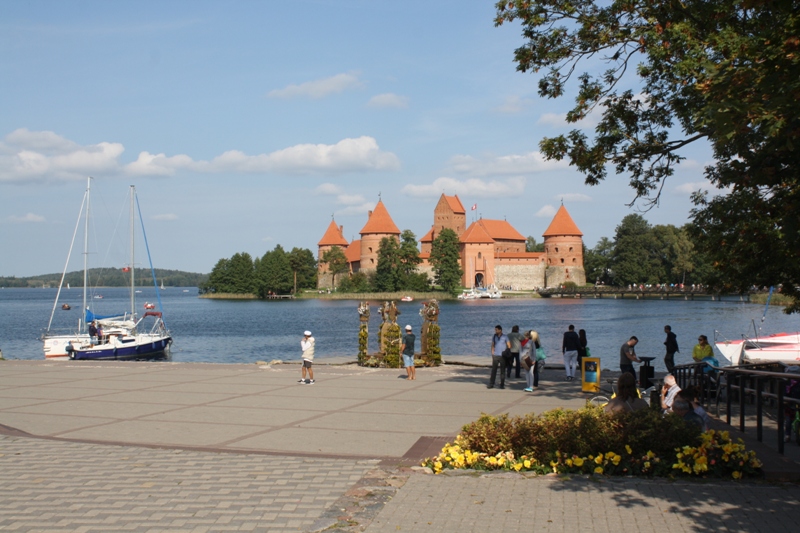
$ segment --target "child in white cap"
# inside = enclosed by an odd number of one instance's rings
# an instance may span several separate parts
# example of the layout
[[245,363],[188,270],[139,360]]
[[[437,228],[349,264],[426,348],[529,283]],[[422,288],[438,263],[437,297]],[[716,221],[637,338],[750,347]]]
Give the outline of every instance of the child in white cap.
[[[302,358],[303,362],[302,367],[302,376],[298,383],[305,384],[313,384],[315,383],[312,366],[314,357],[315,339],[311,335],[311,331],[305,330],[303,339],[301,340]],[[306,379],[306,372],[308,372],[308,379]]]

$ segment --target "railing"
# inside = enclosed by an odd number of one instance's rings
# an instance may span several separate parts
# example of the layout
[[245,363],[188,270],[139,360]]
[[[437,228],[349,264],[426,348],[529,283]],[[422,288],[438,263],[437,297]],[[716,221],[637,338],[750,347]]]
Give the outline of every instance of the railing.
[[718,417],[720,400],[724,394],[726,423],[731,425],[735,397],[738,405],[739,430],[745,433],[745,423],[748,403],[755,408],[756,434],[758,442],[763,442],[763,424],[765,403],[776,409],[777,436],[778,452],[784,454],[784,440],[785,408],[790,405],[800,407],[800,400],[784,396],[784,392],[789,381],[800,378],[800,374],[785,373],[785,365],[777,363],[752,364],[719,368],[707,373],[703,371],[706,363],[679,365],[673,372],[680,387],[696,386],[700,392],[700,401],[708,407],[713,396],[716,400]]

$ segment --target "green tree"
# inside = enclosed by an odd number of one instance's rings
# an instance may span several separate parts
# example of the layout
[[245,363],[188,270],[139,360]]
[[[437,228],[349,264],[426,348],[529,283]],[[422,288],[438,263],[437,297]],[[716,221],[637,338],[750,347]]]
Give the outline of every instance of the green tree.
[[288,257],[295,279],[295,288],[306,289],[315,288],[317,284],[317,264],[313,254],[310,250],[294,247],[288,255]]
[[253,260],[249,253],[244,252],[234,254],[228,263],[227,271],[231,286],[231,290],[226,292],[230,292],[238,294],[256,293],[256,280]]
[[433,241],[430,257],[430,262],[433,268],[435,275],[435,282],[444,290],[452,294],[457,294],[461,286],[463,272],[460,267],[460,258],[458,238],[457,234],[451,229],[445,228],[439,234]]
[[584,254],[584,266],[587,282],[601,282],[605,284],[611,284],[612,261],[614,250],[614,243],[606,237],[602,237],[592,249],[585,249]]
[[526,239],[526,252],[544,252],[544,243],[538,243],[537,245],[536,239],[532,236],[528,236]]
[[339,246],[334,246],[324,252],[320,262],[327,265],[328,270],[332,277],[332,287],[336,288],[336,276],[348,272],[349,268],[348,262],[344,252]]
[[220,258],[210,273],[207,285],[209,291],[213,293],[231,293],[233,285],[230,280],[228,269],[229,261],[227,258]]
[[288,255],[280,245],[276,245],[274,249],[265,253],[259,264],[258,281],[258,295],[263,298],[271,293],[276,294],[289,294],[293,288],[293,274],[291,264]]
[[[680,149],[699,140],[710,144],[715,161],[706,167],[705,175],[718,189],[715,196],[698,193],[693,196],[694,244],[700,247],[721,272],[725,287],[742,290],[752,285],[783,285],[784,292],[796,299],[786,312],[800,312],[800,264],[794,259],[800,246],[800,160],[796,148],[800,135],[800,36],[800,12],[796,0],[692,0],[654,2],[646,0],[537,0],[508,0],[497,3],[496,25],[519,20],[525,42],[514,54],[519,72],[548,70],[539,80],[539,95],[550,99],[565,96],[570,79],[577,78],[575,105],[567,114],[567,122],[576,123],[594,110],[603,110],[592,141],[580,130],[541,141],[540,146],[547,159],[567,159],[586,176],[586,184],[594,185],[605,179],[609,166],[618,174],[628,175],[637,201],[641,197],[648,205],[657,205],[664,182],[681,160]],[[607,68],[597,76],[580,71],[586,67],[596,67],[599,60]],[[639,81],[632,86],[634,71]]]
[[382,292],[392,292],[400,289],[401,276],[400,261],[400,248],[396,239],[392,237],[383,237],[380,242],[378,252],[378,258],[376,267],[375,286],[376,290]]
[[651,271],[651,251],[653,247],[653,240],[649,223],[639,214],[626,215],[617,227],[615,232],[614,251],[612,258],[613,281],[615,285],[622,286],[632,284],[642,284],[650,281]]
[[409,230],[404,230],[401,235],[400,245],[398,253],[398,260],[401,280],[400,284],[402,288],[406,288],[407,281],[415,274],[418,266],[423,261],[420,257],[415,234]]

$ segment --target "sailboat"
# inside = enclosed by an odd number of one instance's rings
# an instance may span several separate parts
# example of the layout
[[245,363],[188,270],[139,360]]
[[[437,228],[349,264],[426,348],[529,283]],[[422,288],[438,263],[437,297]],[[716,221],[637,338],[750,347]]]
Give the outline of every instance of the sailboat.
[[[86,258],[89,254],[84,252],[84,285],[83,308],[86,314],[79,323],[78,332],[69,336],[51,336],[46,333],[43,338],[46,358],[67,356],[71,359],[142,359],[168,356],[172,339],[164,321],[162,311],[149,310],[139,317],[135,310],[134,248],[135,236],[135,214],[138,201],[134,186],[130,187],[131,233],[130,266],[122,270],[130,273],[130,311],[104,316],[94,314],[87,305],[87,269]],[[90,336],[88,326],[91,322],[99,325],[103,333],[98,336]],[[151,261],[149,262],[160,310],[161,302]],[[89,193],[91,181],[90,177],[84,200],[88,220]],[[147,240],[142,223],[142,230],[146,246]],[[85,238],[84,246],[86,250],[88,239]],[[88,232],[88,221],[86,227]]]

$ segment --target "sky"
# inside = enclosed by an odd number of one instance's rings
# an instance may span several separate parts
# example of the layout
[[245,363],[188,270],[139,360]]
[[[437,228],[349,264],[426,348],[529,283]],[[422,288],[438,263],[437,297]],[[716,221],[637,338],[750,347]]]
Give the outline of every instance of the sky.
[[[586,187],[583,176],[565,162],[546,161],[537,149],[541,138],[593,126],[592,116],[577,126],[564,121],[573,99],[546,100],[537,95],[537,74],[517,72],[512,52],[523,43],[519,24],[494,25],[494,1],[384,2],[354,0],[260,1],[38,1],[0,2],[0,276],[26,276],[58,272],[64,268],[88,176],[92,177],[93,212],[114,212],[131,184],[136,186],[155,267],[208,273],[220,259],[242,251],[258,258],[276,246],[308,248],[314,252],[333,216],[348,240],[357,239],[370,211],[381,198],[397,226],[423,236],[433,224],[433,210],[441,194],[458,195],[467,209],[469,222],[477,217],[508,220],[519,232],[539,240],[562,201],[592,248],[601,237],[612,237],[623,216],[640,211],[626,206],[634,197],[626,176],[612,172],[600,186]],[[706,146],[689,146],[679,170],[664,185],[660,206],[643,214],[652,225],[688,223],[691,191],[708,187],[702,173],[711,156]],[[95,260],[105,260],[99,243]]]

